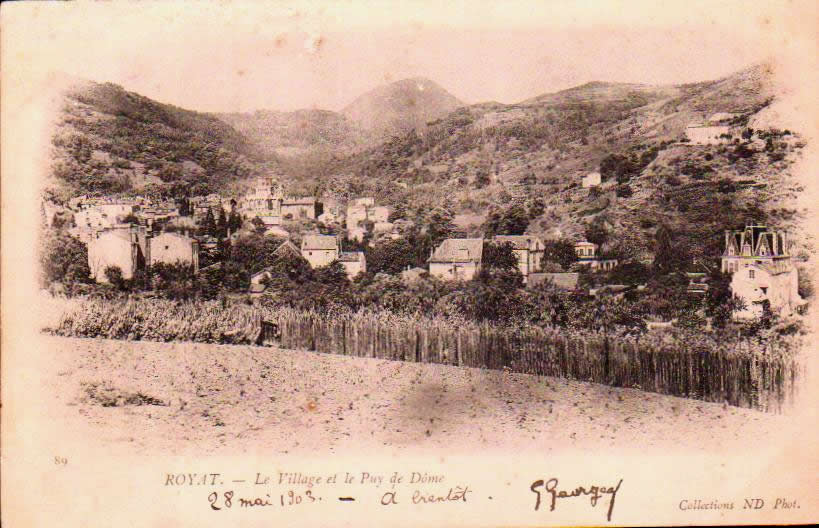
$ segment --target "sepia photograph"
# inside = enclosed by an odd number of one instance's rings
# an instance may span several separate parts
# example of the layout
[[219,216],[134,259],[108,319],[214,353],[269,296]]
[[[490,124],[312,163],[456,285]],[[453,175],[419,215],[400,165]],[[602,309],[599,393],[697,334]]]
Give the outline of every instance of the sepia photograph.
[[13,2],[2,7],[2,397],[3,519],[9,526],[82,525],[334,525],[468,526],[778,524],[818,522],[815,363],[816,261],[817,8],[809,3],[675,2],[663,9],[646,2],[328,2]]

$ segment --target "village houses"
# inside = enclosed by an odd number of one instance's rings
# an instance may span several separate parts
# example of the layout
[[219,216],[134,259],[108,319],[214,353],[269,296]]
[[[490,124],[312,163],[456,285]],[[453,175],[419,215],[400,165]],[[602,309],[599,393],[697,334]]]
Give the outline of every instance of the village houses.
[[198,273],[199,269],[199,245],[196,239],[179,233],[171,232],[163,232],[154,237],[147,237],[147,245],[150,257],[148,260],[151,266],[158,263],[173,264],[183,264],[192,266],[193,273]]
[[301,245],[301,256],[305,258],[312,268],[328,265],[339,258],[340,250],[337,237],[333,235],[307,235],[303,237]]
[[110,229],[97,231],[88,242],[88,263],[92,278],[99,282],[108,282],[105,271],[108,267],[119,267],[124,279],[132,279],[137,272],[158,263],[174,264],[180,263],[192,266],[194,273],[199,271],[199,251],[198,242],[193,238],[177,233],[162,233],[155,237],[145,226],[122,224]]
[[734,314],[736,319],[749,319],[762,315],[766,303],[773,313],[784,316],[790,315],[804,303],[798,292],[798,271],[794,265],[790,253],[791,244],[786,232],[770,229],[766,226],[751,223],[741,231],[725,231],[725,250],[722,257],[722,272],[732,273],[731,290],[734,295],[744,300],[745,308]]
[[308,235],[303,238],[301,248],[301,256],[306,259],[312,268],[328,265],[337,260],[341,263],[350,279],[362,272],[366,272],[366,261],[364,252],[342,252],[337,236],[331,235]]
[[361,251],[355,251],[353,252],[340,252],[339,261],[344,268],[347,275],[351,280],[361,273],[366,273],[366,262],[365,253]]
[[252,188],[240,201],[238,209],[241,215],[247,220],[258,218],[268,227],[281,225],[282,220],[292,220],[301,218],[316,219],[318,204],[315,197],[285,197],[281,186],[276,178],[267,176],[256,179]]
[[99,282],[109,282],[104,271],[109,267],[118,267],[121,271],[123,278],[127,280],[132,279],[138,270],[143,269],[149,259],[146,229],[125,224],[117,228],[95,232],[88,244],[88,262],[91,278]]
[[428,260],[430,275],[446,280],[470,280],[479,272],[482,262],[483,238],[463,238],[461,239],[446,239],[436,248]]
[[346,226],[348,234],[348,238],[361,241],[364,237],[366,233],[364,226],[364,222],[369,222],[373,224],[373,231],[376,233],[390,233],[393,229],[394,225],[388,221],[389,217],[389,208],[384,206],[376,206],[373,197],[365,197],[355,199],[348,204],[346,216]]

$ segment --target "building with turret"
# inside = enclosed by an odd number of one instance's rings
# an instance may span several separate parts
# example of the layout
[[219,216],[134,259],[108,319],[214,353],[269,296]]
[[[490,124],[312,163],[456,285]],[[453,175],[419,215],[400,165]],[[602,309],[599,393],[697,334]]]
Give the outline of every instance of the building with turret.
[[734,315],[738,319],[750,319],[762,315],[766,304],[773,313],[783,316],[791,315],[803,302],[798,292],[798,271],[794,265],[791,256],[791,244],[786,232],[776,230],[750,222],[743,230],[733,231],[725,230],[725,248],[722,258],[721,268],[723,272],[732,274],[731,289],[734,295],[743,299],[745,303],[745,308]]
[[271,226],[280,225],[282,220],[282,203],[284,198],[282,188],[276,179],[272,177],[263,177],[256,180],[252,189],[242,198],[239,209],[241,214],[245,219],[250,220],[258,218],[267,226]]

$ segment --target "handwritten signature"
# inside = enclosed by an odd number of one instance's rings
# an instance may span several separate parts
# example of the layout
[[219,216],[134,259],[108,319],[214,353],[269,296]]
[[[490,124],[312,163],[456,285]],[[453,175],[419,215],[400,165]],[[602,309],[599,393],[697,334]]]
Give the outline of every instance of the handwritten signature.
[[544,483],[544,480],[537,480],[532,483],[530,487],[531,491],[536,494],[535,511],[539,509],[541,502],[542,489],[550,495],[550,511],[554,511],[558,499],[582,496],[589,496],[591,506],[595,507],[600,499],[605,495],[610,495],[608,510],[607,515],[607,520],[611,521],[612,514],[615,502],[615,498],[624,479],[620,479],[616,486],[592,486],[588,487],[580,486],[568,491],[558,489],[558,478],[552,478]]

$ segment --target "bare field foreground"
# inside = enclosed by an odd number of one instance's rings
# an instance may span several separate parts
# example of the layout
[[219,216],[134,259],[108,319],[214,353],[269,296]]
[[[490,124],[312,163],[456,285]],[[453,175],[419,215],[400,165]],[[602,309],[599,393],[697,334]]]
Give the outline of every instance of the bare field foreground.
[[264,347],[177,343],[137,342],[43,336],[42,346],[51,358],[40,378],[45,393],[52,396],[44,411],[57,430],[69,431],[108,451],[141,454],[160,452],[168,455],[238,453],[298,454],[360,452],[417,452],[443,448],[455,452],[518,451],[558,452],[563,449],[669,449],[698,452],[752,449],[792,424],[793,417],[668,396],[575,381],[478,369],[348,357]]

